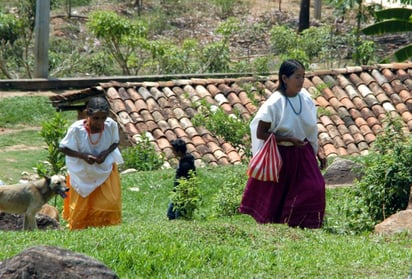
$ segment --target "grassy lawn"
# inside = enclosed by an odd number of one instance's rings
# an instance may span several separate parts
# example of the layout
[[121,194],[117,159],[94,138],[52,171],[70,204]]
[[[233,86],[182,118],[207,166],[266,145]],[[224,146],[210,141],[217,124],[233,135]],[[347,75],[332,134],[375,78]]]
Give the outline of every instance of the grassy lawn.
[[[251,217],[244,215],[237,215],[230,217],[221,217],[216,214],[216,209],[220,206],[215,196],[225,187],[236,187],[240,189],[244,187],[246,166],[230,166],[226,167],[203,168],[198,170],[202,200],[194,221],[177,220],[169,222],[166,217],[169,192],[173,186],[174,169],[126,174],[122,175],[123,222],[119,226],[89,229],[78,231],[68,231],[63,222],[61,230],[25,232],[10,232],[0,231],[0,261],[12,257],[27,248],[37,245],[50,245],[65,248],[82,253],[101,261],[117,273],[120,278],[379,278],[406,278],[412,266],[412,234],[404,233],[391,236],[376,235],[372,233],[353,235],[340,233],[345,223],[345,218],[338,205],[344,203],[347,198],[343,188],[327,189],[327,207],[325,227],[317,230],[306,230],[289,228],[284,225],[258,225]],[[16,151],[1,152],[0,171],[6,168],[9,163],[3,157],[21,163],[15,165],[16,172],[31,171],[31,162],[35,163],[44,151]],[[19,132],[13,137],[0,134],[0,150],[11,145],[11,141],[28,146],[32,143],[36,145],[42,145],[41,140],[35,138],[34,133],[25,140],[20,139],[27,136],[26,132]],[[231,182],[235,176],[241,182],[235,185]],[[62,201],[59,197],[57,207],[61,208]],[[31,125],[41,126],[33,122]]]

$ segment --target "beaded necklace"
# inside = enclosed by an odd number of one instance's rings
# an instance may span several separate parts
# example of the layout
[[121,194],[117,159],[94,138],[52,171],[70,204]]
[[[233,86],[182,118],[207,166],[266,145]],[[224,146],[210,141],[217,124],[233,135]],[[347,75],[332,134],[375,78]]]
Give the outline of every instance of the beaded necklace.
[[88,135],[88,139],[91,144],[94,145],[98,144],[100,141],[102,137],[102,135],[104,128],[99,131],[99,135],[97,140],[95,141],[92,140],[92,135],[89,123],[89,119],[88,119],[84,121],[84,125]]
[[300,105],[299,111],[296,111],[296,110],[292,104],[292,103],[289,99],[289,97],[285,95],[286,98],[288,103],[291,107],[293,111],[296,115],[300,115],[302,111],[302,103],[300,94],[298,94],[299,102],[299,107]]

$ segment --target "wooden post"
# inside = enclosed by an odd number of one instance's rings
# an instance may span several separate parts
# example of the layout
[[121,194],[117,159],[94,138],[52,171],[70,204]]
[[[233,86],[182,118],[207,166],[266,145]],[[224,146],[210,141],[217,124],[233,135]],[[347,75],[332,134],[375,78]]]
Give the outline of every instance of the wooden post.
[[37,78],[48,78],[48,73],[49,61],[48,57],[49,41],[49,26],[50,4],[50,0],[37,0],[36,5],[35,31],[35,44],[34,48],[35,54],[34,77]]
[[322,0],[315,0],[314,3],[314,15],[315,19],[320,20],[321,18],[321,12]]

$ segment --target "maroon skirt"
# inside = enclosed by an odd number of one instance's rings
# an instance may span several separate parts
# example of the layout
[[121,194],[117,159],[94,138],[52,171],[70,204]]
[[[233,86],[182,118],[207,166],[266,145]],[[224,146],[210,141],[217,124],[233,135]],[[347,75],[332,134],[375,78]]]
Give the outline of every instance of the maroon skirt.
[[258,223],[283,223],[293,227],[312,228],[321,228],[325,210],[325,181],[320,171],[316,157],[310,143],[302,147],[294,147],[278,146],[281,155],[283,160],[283,165],[280,174],[280,178],[278,183],[260,181],[253,178],[249,178],[245,189],[243,195],[239,210],[242,213],[251,215]]

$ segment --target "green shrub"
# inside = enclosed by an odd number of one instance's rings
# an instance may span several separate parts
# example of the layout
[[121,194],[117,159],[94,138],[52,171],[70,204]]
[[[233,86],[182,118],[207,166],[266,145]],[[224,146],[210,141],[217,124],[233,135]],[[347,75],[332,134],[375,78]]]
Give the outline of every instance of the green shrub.
[[156,151],[154,147],[151,143],[149,138],[143,132],[140,136],[140,141],[135,145],[131,147],[128,147],[122,150],[122,154],[124,161],[122,168],[126,169],[129,168],[133,168],[142,171],[156,170],[161,168],[165,161],[163,153],[159,155]]
[[175,188],[170,194],[170,198],[174,205],[174,209],[179,211],[180,215],[183,219],[190,220],[194,219],[195,212],[198,208],[201,198],[199,187],[200,182],[198,178],[193,171],[189,171],[189,178],[182,178],[178,180],[178,184]]
[[213,201],[214,205],[214,214],[218,217],[229,216],[233,216],[239,213],[238,209],[240,204],[244,189],[246,184],[247,178],[246,172],[242,172],[242,174],[235,172],[229,172],[222,186],[218,190],[214,197]]
[[251,154],[250,153],[250,146],[249,127],[249,122],[242,119],[239,113],[232,114],[230,115],[226,113],[220,108],[218,108],[214,111],[209,107],[203,104],[200,109],[202,113],[195,115],[192,119],[195,126],[204,126],[210,131],[217,136],[222,138],[226,141],[231,143],[238,151],[241,150],[247,155]]
[[351,220],[350,228],[356,231],[371,230],[375,224],[380,222],[391,215],[406,208],[409,200],[410,189],[412,182],[412,144],[411,137],[407,136],[403,133],[401,120],[388,117],[386,126],[383,134],[378,136],[372,150],[369,155],[360,158],[359,161],[363,166],[361,179],[356,182],[352,190],[353,198],[353,204],[348,208],[347,213]]
[[60,113],[56,113],[53,119],[42,122],[42,128],[40,134],[45,141],[48,147],[48,155],[46,161],[40,162],[36,165],[37,174],[40,176],[50,176],[61,172],[65,164],[65,158],[64,154],[59,151],[59,144],[61,140],[64,136],[66,132],[67,126],[67,122]]

